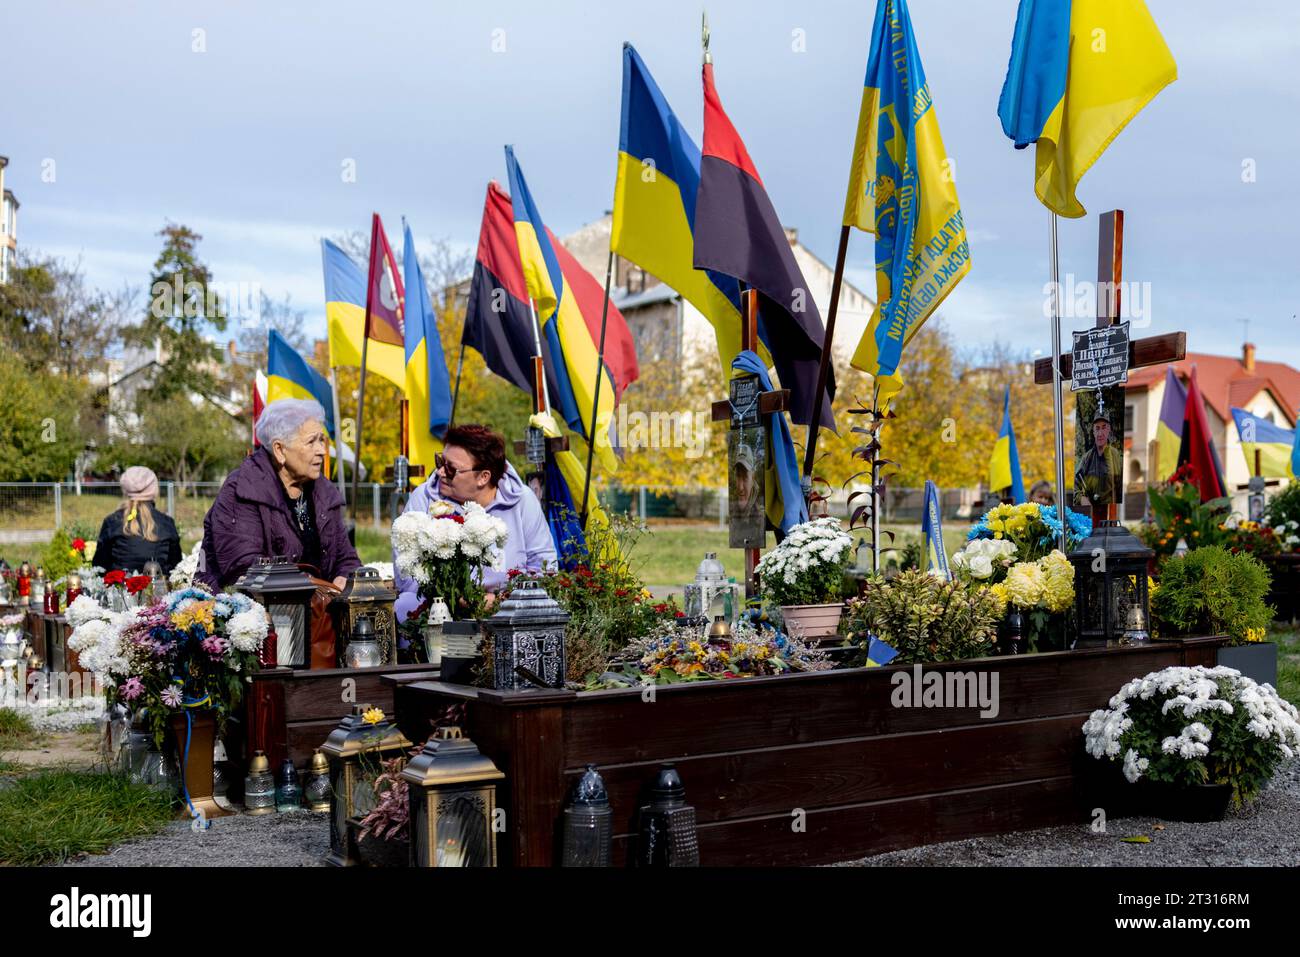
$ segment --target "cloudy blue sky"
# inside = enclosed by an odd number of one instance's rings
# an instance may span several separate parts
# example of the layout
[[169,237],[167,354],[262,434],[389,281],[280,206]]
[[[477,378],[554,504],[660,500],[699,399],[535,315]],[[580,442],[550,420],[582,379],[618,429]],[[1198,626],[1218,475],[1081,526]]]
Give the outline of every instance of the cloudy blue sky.
[[[81,262],[97,285],[145,284],[165,219],[187,223],[205,236],[201,249],[220,281],[257,283],[272,296],[290,295],[318,334],[324,327],[318,237],[366,227],[371,210],[381,212],[396,243],[404,213],[420,238],[445,237],[466,249],[475,243],[485,182],[503,176],[502,144],[512,141],[549,227],[561,235],[601,215],[612,203],[619,110],[621,42],[634,42],[681,118],[699,138],[699,0],[654,3],[506,2],[451,3],[75,2],[6,5],[0,16],[7,93],[0,101],[0,153],[11,158],[6,183],[20,199],[19,243]],[[1135,120],[1081,183],[1088,219],[1061,223],[1062,271],[1095,278],[1096,213],[1119,206],[1127,215],[1125,279],[1149,284],[1151,330],[1186,329],[1192,351],[1237,352],[1246,318],[1261,355],[1300,365],[1294,234],[1300,206],[1296,159],[1300,146],[1300,5],[1294,0],[1147,0],[1178,62],[1180,77]],[[954,157],[974,269],[940,309],[962,344],[1002,340],[1031,351],[1047,349],[1042,286],[1048,274],[1048,213],[1031,195],[1032,149],[1016,153],[995,117],[1016,9],[1016,0],[911,0],[912,17],[948,152]],[[719,89],[783,219],[824,260],[833,257],[874,6],[873,0],[810,0],[786,4],[714,0],[708,4]],[[871,238],[857,235],[851,247],[851,277],[870,292]],[[356,182],[343,182],[343,164],[355,160]]]

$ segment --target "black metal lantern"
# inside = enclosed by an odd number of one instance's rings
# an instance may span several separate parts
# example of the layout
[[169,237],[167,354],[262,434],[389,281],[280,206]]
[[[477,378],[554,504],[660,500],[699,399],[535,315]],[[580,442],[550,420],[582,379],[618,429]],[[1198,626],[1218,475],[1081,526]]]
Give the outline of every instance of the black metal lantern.
[[311,604],[316,588],[310,577],[295,564],[281,559],[270,559],[251,567],[246,575],[236,584],[236,588],[265,607],[277,637],[277,667],[303,668],[307,666],[311,623]]
[[408,783],[410,807],[410,864],[414,867],[495,867],[497,862],[496,841],[496,786],[506,776],[456,727],[441,727],[402,771],[402,778]]
[[[1100,521],[1095,524],[1092,533],[1068,556],[1075,570],[1075,604],[1077,635],[1075,647],[1098,647],[1122,639],[1132,620],[1149,621],[1148,564],[1154,553],[1143,545],[1132,533],[1115,521]],[[1140,616],[1131,615],[1131,609],[1139,609]]]
[[498,690],[523,690],[541,684],[546,687],[562,687],[565,679],[564,629],[570,617],[547,593],[538,582],[522,582],[500,606],[497,612],[484,622],[491,637],[493,653],[494,688]]
[[364,757],[377,763],[397,755],[412,747],[412,743],[388,720],[371,721],[366,718],[367,713],[376,718],[375,710],[367,705],[354,707],[352,714],[346,716],[330,734],[320,749],[329,762],[330,796],[330,828],[331,850],[325,861],[333,866],[351,866],[358,863],[357,854],[349,842],[347,820],[368,813],[374,806],[374,795],[362,772],[361,764]]
[[639,814],[639,834],[637,864],[643,867],[699,867],[699,851],[695,808],[685,803],[683,783],[673,764],[665,762],[660,769],[650,793],[650,804],[642,807]]
[[[389,582],[382,578],[376,568],[362,567],[356,570],[348,580],[341,594],[331,600],[330,609],[335,619],[335,629],[342,645],[344,639],[355,632],[358,619],[362,616],[369,616],[382,655],[382,665],[396,664],[396,625],[394,613],[394,603],[397,596]],[[343,666],[344,649],[339,647],[340,662]]]

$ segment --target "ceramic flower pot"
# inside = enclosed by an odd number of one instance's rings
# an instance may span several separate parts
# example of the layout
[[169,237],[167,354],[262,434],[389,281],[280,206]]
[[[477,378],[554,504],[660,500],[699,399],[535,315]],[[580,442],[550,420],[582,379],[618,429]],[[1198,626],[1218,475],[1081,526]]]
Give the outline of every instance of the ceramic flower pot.
[[804,605],[782,605],[781,609],[788,633],[807,641],[836,637],[838,627],[845,605],[841,602],[835,603]]
[[1243,676],[1253,679],[1258,684],[1268,684],[1277,687],[1277,645],[1272,642],[1253,642],[1234,646],[1220,646],[1217,650],[1216,665],[1237,669]]
[[1137,783],[1141,812],[1149,816],[1169,820],[1199,823],[1223,820],[1231,803],[1233,788],[1228,784],[1205,784],[1189,786],[1143,780]]

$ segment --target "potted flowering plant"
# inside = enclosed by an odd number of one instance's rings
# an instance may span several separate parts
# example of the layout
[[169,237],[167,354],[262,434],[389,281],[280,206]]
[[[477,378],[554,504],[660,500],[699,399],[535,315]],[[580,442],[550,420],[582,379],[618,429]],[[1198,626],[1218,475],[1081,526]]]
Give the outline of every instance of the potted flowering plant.
[[[82,665],[97,674],[108,688],[108,704],[143,710],[156,746],[161,749],[169,727],[175,735],[185,774],[182,779],[188,794],[210,797],[213,742],[231,712],[240,704],[249,675],[259,668],[259,652],[269,629],[265,610],[243,594],[212,594],[200,588],[188,588],[171,594],[162,602],[121,612],[104,609],[88,596],[79,596],[66,613],[73,630],[67,646],[79,654]],[[205,807],[208,817],[219,813]]]
[[565,630],[565,659],[568,682],[586,682],[599,673],[612,656],[636,640],[644,637],[661,621],[675,617],[680,611],[672,598],[658,602],[636,574],[633,555],[639,539],[648,532],[646,526],[631,517],[615,514],[605,522],[589,522],[583,546],[560,568],[533,575],[511,568],[507,573],[507,585],[498,593],[498,603],[507,600],[515,587],[526,581],[536,581],[571,616]]
[[1279,697],[1273,687],[1259,684],[1227,667],[1169,667],[1128,682],[1110,700],[1107,708],[1095,710],[1082,727],[1087,752],[1096,759],[1122,764],[1123,775],[1130,784],[1145,784],[1145,811],[1180,820],[1220,820],[1230,804],[1238,806],[1253,799],[1284,758],[1293,758],[1300,745],[1300,715],[1295,706]]
[[827,517],[813,520],[793,527],[787,536],[761,559],[756,568],[765,596],[770,603],[780,606],[787,629],[797,629],[800,636],[807,639],[829,637],[836,633],[843,609],[842,596],[844,573],[853,560],[853,539],[842,527],[838,519]]
[[480,570],[484,567],[499,568],[500,550],[506,543],[508,533],[504,522],[490,515],[477,503],[469,502],[459,514],[450,503],[436,499],[427,512],[407,511],[393,522],[392,535],[397,570],[416,581],[421,598],[428,601],[441,596],[455,619],[480,619],[484,614],[485,592],[480,582]]

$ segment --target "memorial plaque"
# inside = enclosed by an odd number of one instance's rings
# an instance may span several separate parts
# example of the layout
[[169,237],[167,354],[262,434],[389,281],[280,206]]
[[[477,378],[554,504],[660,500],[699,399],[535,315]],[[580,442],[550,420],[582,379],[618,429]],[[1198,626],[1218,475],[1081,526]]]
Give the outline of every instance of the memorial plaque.
[[1129,322],[1125,322],[1073,333],[1071,390],[1075,391],[1103,389],[1126,384],[1129,361]]
[[761,548],[765,546],[765,490],[764,485],[766,441],[765,430],[760,426],[732,430],[728,434],[729,546],[733,548]]
[[1124,387],[1119,386],[1099,391],[1080,392],[1076,397],[1075,473],[1073,507],[1079,509],[1092,506],[1117,505],[1123,502]]
[[741,376],[730,380],[729,396],[731,407],[731,416],[730,425],[732,430],[760,426],[759,398],[762,392],[762,386],[758,376]]

